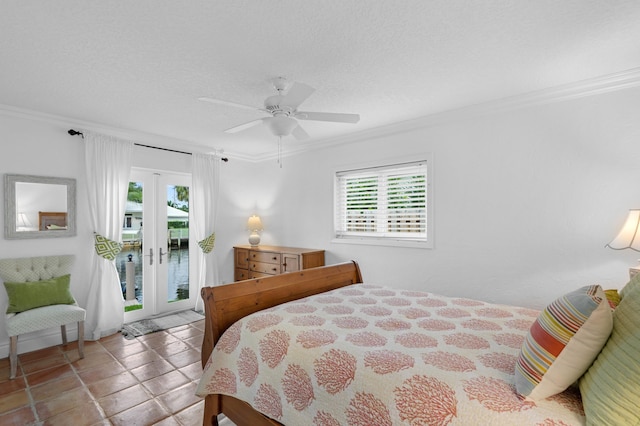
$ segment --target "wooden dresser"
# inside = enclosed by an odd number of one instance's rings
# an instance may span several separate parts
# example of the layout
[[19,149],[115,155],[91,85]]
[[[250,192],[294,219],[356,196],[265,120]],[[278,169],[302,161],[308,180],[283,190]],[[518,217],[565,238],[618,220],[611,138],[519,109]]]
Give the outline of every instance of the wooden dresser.
[[260,245],[255,247],[248,245],[240,245],[234,247],[234,260],[235,264],[234,277],[235,281],[257,278],[297,271],[320,266],[324,266],[324,250],[298,248]]

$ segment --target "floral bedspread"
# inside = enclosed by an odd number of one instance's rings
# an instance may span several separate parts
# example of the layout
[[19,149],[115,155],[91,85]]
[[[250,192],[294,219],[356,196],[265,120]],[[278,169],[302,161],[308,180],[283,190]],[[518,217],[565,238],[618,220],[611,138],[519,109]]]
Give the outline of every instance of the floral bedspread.
[[515,392],[513,371],[522,342],[538,311],[472,300],[363,284],[343,288],[281,305],[247,316],[228,329],[217,344],[205,368],[196,393],[201,396],[211,393],[230,395],[245,401],[264,414],[286,425],[545,425],[583,425],[585,421],[579,391],[571,389],[543,401],[534,402],[520,398]]

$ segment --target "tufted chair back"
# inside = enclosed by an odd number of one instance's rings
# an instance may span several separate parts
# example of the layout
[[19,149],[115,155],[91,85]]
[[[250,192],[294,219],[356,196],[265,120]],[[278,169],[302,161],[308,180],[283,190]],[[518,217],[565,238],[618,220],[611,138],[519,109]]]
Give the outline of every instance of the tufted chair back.
[[75,255],[60,255],[56,256],[32,257],[25,258],[0,259],[0,277],[3,281],[10,282],[24,282],[44,280],[65,275],[70,274],[73,263],[75,259]]

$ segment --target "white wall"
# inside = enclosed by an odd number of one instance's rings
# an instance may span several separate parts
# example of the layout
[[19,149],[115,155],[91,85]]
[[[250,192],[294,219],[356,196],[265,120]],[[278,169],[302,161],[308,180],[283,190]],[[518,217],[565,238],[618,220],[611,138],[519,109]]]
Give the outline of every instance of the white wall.
[[[86,283],[90,272],[83,265],[87,264],[92,247],[89,226],[87,218],[86,189],[83,177],[84,171],[84,159],[81,138],[69,136],[61,125],[18,117],[0,116],[0,174],[10,173],[69,178],[77,178],[77,237],[15,240],[0,239],[0,258],[43,256],[59,254],[76,254],[76,261],[72,270],[71,290],[80,302],[85,300],[88,287]],[[18,346],[20,352],[60,343],[60,330],[52,330],[21,337]],[[0,358],[8,356],[8,337],[4,325],[4,315],[0,315]],[[6,294],[2,288],[0,292],[0,312],[6,310]],[[69,337],[75,336],[76,328],[69,326],[68,331]],[[4,202],[0,208],[0,218],[4,221]],[[2,193],[5,198],[3,185]]]
[[[640,207],[640,122],[637,118],[640,89],[589,97],[465,120],[448,119],[446,123],[307,153],[286,159],[276,214],[284,223],[277,242],[288,245],[326,248],[328,264],[355,258],[360,264],[365,280],[395,286],[541,308],[563,292],[588,284],[599,283],[606,287],[619,288],[628,281],[628,270],[640,255],[632,251],[615,251],[603,247],[616,235],[629,209]],[[432,151],[435,161],[434,185],[435,203],[435,248],[431,250],[357,245],[332,244],[333,170],[344,165],[417,154]]]
[[[632,251],[615,251],[604,248],[622,225],[628,209],[640,207],[640,120],[636,119],[640,104],[640,88],[464,120],[451,115],[445,123],[323,148],[283,159],[283,169],[273,160],[255,163],[233,159],[221,165],[221,190],[216,243],[221,282],[233,281],[232,245],[247,243],[246,220],[254,212],[263,219],[262,243],[326,249],[327,264],[356,259],[360,264],[365,280],[389,285],[536,307],[540,307],[567,290],[591,283],[602,283],[606,287],[621,287],[627,280],[627,270],[640,256]],[[331,243],[333,216],[333,171],[342,166],[422,153],[434,153],[435,249],[427,250]],[[0,172],[77,178],[77,237],[30,240],[0,240],[0,258],[70,253],[77,257],[72,274],[72,291],[82,305],[87,297],[88,261],[93,246],[87,206],[82,138],[67,135],[68,124],[16,116],[0,115]],[[190,156],[136,147],[135,166],[189,172]],[[60,343],[58,330],[21,337],[20,352]],[[8,340],[0,314],[0,358],[8,356]],[[6,306],[6,294],[0,290],[0,310]],[[0,205],[0,218],[4,215],[4,205]],[[70,338],[76,329],[69,327]]]

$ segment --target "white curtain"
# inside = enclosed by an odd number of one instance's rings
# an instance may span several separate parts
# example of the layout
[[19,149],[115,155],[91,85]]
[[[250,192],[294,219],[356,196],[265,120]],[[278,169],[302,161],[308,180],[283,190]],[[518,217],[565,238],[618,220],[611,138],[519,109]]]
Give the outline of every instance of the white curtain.
[[[214,155],[194,153],[192,157],[192,187],[190,196],[191,202],[193,227],[196,241],[201,241],[212,235],[216,229],[216,221],[219,191],[220,158]],[[200,289],[205,286],[213,286],[218,284],[218,275],[216,255],[215,249],[207,254],[199,247],[198,252],[198,273],[197,277],[198,291],[195,307],[197,311],[201,305]]]
[[[114,241],[121,242],[121,232],[127,197],[129,178],[132,162],[133,142],[121,140],[114,137],[85,132],[85,160],[90,219],[92,228],[95,233]],[[92,250],[91,259],[91,268],[88,297],[86,307],[87,315],[85,323],[85,338],[89,340],[97,340],[103,337],[120,331],[124,322],[124,303],[119,276],[114,261],[105,259]]]

